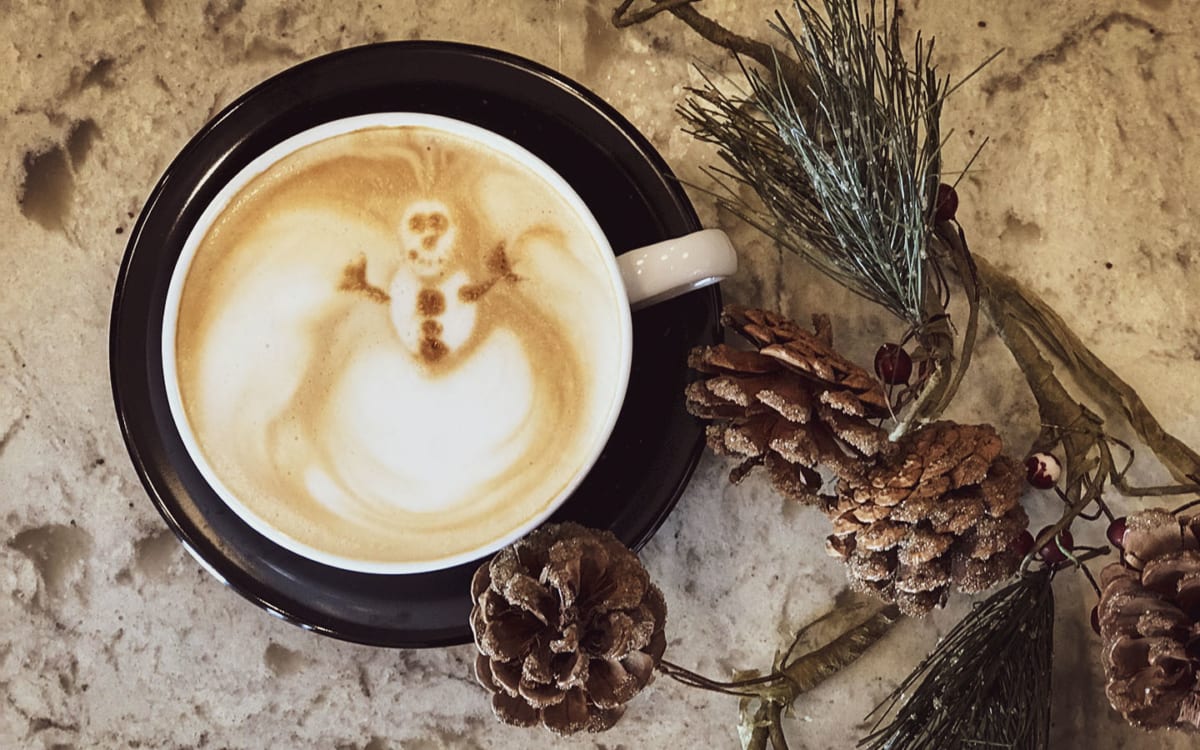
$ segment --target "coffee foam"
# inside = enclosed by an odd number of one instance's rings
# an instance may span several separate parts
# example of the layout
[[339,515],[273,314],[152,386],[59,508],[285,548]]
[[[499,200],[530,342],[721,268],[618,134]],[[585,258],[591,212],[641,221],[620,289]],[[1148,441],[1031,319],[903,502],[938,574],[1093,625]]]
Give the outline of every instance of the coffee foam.
[[244,186],[215,220],[197,248],[181,292],[175,346],[181,403],[196,444],[224,493],[262,524],[326,557],[381,563],[419,563],[469,552],[539,516],[593,456],[623,389],[620,295],[588,225],[550,185],[514,158],[438,129],[412,126],[365,129],[329,138],[291,153]]

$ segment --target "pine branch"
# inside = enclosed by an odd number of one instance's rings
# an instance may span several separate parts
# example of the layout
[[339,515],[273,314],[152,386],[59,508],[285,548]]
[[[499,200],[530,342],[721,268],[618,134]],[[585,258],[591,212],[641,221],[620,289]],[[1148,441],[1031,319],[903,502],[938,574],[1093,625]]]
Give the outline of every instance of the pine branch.
[[[808,0],[794,4],[801,23],[796,33],[778,13],[773,27],[793,53],[802,85],[781,74],[771,81],[759,70],[741,67],[750,90],[729,95],[708,80],[708,87],[695,91],[681,110],[691,132],[700,139],[717,144],[731,171],[718,172],[728,192],[722,203],[850,289],[882,305],[918,331],[934,317],[926,307],[931,262],[926,251],[928,221],[937,187],[940,167],[939,115],[949,81],[939,81],[931,61],[932,45],[917,40],[911,69],[904,56],[893,2],[871,3],[864,17],[853,3],[823,0],[827,21]],[[738,198],[737,185],[755,190],[762,206],[749,206]],[[783,73],[779,55],[768,70]]]
[[1054,605],[1050,570],[1043,570],[1022,576],[972,609],[930,654],[870,716],[876,719],[873,732],[858,745],[872,750],[943,750],[947,748],[986,747],[1044,750],[1048,745]]
[[[800,22],[795,32],[778,13],[772,27],[784,39],[793,56],[776,55],[770,69],[749,68],[738,59],[747,90],[705,79],[705,87],[689,90],[689,98],[680,109],[688,133],[715,145],[726,167],[709,170],[720,190],[713,193],[719,203],[850,290],[882,306],[907,323],[931,366],[915,388],[916,398],[898,419],[892,438],[903,436],[911,425],[936,418],[949,404],[972,353],[978,310],[977,288],[968,284],[969,322],[956,355],[956,334],[945,311],[951,297],[942,263],[968,280],[974,269],[964,241],[938,253],[929,247],[941,163],[940,110],[952,87],[947,79],[938,79],[932,60],[933,43],[917,37],[910,60],[905,59],[893,0],[871,1],[865,13],[844,0],[823,0],[824,15],[807,0],[794,3]],[[743,199],[746,190],[755,194],[757,201]]]

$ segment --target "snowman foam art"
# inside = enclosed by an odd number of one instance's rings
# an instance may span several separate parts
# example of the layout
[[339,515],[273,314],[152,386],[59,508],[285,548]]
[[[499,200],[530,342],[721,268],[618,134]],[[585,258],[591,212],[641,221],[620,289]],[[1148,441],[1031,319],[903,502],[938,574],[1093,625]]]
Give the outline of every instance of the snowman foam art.
[[519,277],[511,271],[503,242],[498,244],[488,258],[487,267],[492,276],[474,285],[455,253],[457,231],[447,206],[439,201],[424,200],[413,204],[404,212],[398,231],[402,259],[386,293],[368,284],[365,278],[365,257],[346,267],[341,289],[364,292],[369,299],[390,305],[392,325],[413,356],[431,366],[461,348],[470,338],[476,324],[476,307],[481,298],[499,281],[518,281]]
[[[284,536],[346,558],[431,557],[479,545],[480,514],[513,527],[569,482],[622,391],[605,364],[619,359],[623,343],[613,307],[621,303],[592,234],[551,189],[505,158],[469,147],[452,137],[413,128],[361,131],[306,147],[238,195],[198,248],[182,303],[190,312],[179,319],[179,347],[198,354],[180,359],[182,388],[189,394],[188,412],[209,463],[231,497]],[[404,539],[401,554],[387,545]]]
[[[368,498],[416,512],[438,510],[469,491],[468,485],[482,478],[500,476],[528,444],[523,432],[540,399],[524,327],[503,324],[481,311],[499,285],[509,286],[509,306],[521,278],[511,267],[505,241],[496,242],[489,252],[459,247],[460,236],[453,212],[443,201],[423,199],[408,205],[396,230],[398,260],[387,264],[392,273],[386,290],[367,281],[369,268],[365,255],[345,266],[338,290],[353,293],[363,305],[383,307],[392,331],[394,346],[376,346],[350,354],[338,382],[329,389],[333,397],[324,419],[342,423],[329,430],[328,422],[313,434],[337,435],[339,441],[358,445],[356,451],[339,450],[341,469],[334,478],[322,467],[309,467],[305,474],[310,490],[339,507],[355,498]],[[462,432],[455,415],[486,410],[491,417]],[[534,230],[517,237],[512,244],[518,253],[530,238],[544,242],[554,234]],[[401,497],[383,491],[394,486],[396,476],[403,476],[412,490]],[[474,274],[468,269],[470,255],[485,262]],[[339,485],[351,490],[349,495],[336,489]]]

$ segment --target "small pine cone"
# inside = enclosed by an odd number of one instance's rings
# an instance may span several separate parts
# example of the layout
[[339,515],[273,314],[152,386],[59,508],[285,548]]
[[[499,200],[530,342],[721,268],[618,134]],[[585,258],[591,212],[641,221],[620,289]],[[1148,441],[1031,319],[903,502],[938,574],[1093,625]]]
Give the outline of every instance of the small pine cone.
[[542,527],[501,551],[477,569],[472,582],[473,607],[470,620],[478,653],[475,665],[476,678],[492,695],[492,708],[501,722],[521,726],[542,725],[560,735],[608,730],[622,715],[627,702],[649,684],[665,650],[666,601],[636,556],[610,532],[588,529],[570,522]]
[[1200,730],[1200,658],[1194,645],[1200,640],[1200,551],[1196,519],[1179,518],[1161,509],[1131,514],[1124,540],[1127,565],[1112,563],[1101,572],[1102,593],[1098,613],[1102,642],[1102,659],[1107,680],[1106,693],[1113,708],[1133,725],[1149,728],[1168,727],[1193,731]]
[[1015,461],[1002,454],[1002,442],[991,425],[965,425],[939,421],[922,427],[901,438],[894,452],[886,455],[859,477],[843,477],[838,486],[838,497],[824,507],[833,524],[833,534],[826,543],[829,554],[846,561],[852,588],[877,594],[886,601],[895,602],[906,615],[921,615],[944,604],[951,588],[968,594],[983,591],[1013,574],[1021,558],[1010,549],[1011,543],[1028,525],[1028,517],[1019,502],[1025,470]]
[[730,306],[724,309],[722,321],[756,348],[748,352],[724,344],[693,349],[689,358],[690,367],[709,376],[689,385],[685,394],[690,413],[712,422],[707,429],[709,447],[716,453],[743,459],[729,476],[737,484],[756,467],[764,465],[775,489],[785,496],[809,503],[818,503],[822,480],[817,468],[826,467],[839,477],[860,472],[863,458],[876,456],[888,446],[885,432],[871,421],[888,415],[888,403],[880,385],[869,373],[845,359],[834,350],[828,317],[814,316],[814,334],[773,312]]

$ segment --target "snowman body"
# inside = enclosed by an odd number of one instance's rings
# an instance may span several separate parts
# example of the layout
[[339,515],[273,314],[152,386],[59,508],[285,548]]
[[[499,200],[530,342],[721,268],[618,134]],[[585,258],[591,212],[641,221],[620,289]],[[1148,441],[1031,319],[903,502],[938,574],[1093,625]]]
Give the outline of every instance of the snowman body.
[[[331,507],[344,508],[348,505],[402,508],[411,512],[440,512],[483,494],[527,446],[523,434],[534,399],[532,374],[518,334],[506,328],[481,329],[478,300],[490,284],[475,284],[456,256],[456,229],[444,204],[421,200],[406,211],[398,231],[402,252],[386,291],[371,297],[387,305],[392,344],[348,352],[343,374],[332,387],[323,427],[316,433],[338,440],[336,476],[330,476],[329,466],[311,466],[306,473],[307,489]],[[461,425],[481,414],[488,415],[468,431]],[[402,496],[393,491],[398,485],[408,488]]]
[[421,362],[434,363],[464,346],[471,336],[476,326],[477,304],[463,298],[462,290],[469,286],[469,276],[463,271],[457,271],[444,277],[431,277],[419,275],[411,265],[403,265],[394,274],[389,290],[391,322],[399,339],[412,356]]

